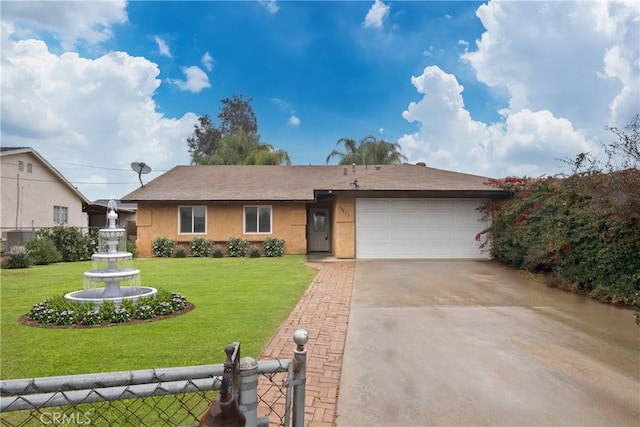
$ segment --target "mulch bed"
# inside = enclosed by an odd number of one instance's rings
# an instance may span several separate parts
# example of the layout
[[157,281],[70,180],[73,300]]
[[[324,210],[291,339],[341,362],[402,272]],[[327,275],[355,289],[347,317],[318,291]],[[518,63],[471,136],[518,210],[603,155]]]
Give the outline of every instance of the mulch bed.
[[187,313],[194,309],[195,305],[187,301],[185,308],[168,315],[159,315],[151,319],[132,319],[128,322],[116,323],[105,321],[98,325],[85,325],[78,323],[71,325],[60,325],[53,323],[46,324],[28,319],[28,313],[20,317],[19,323],[26,326],[36,327],[48,329],[92,329],[110,327],[132,325],[155,322],[179,316]]

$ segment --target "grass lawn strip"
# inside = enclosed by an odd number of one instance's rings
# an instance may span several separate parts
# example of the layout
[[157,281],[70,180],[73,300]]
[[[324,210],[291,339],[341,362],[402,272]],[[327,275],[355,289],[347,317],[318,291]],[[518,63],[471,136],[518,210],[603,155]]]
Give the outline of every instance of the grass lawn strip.
[[29,327],[19,324],[19,319],[35,304],[53,295],[81,289],[83,273],[92,268],[92,262],[62,263],[17,270],[2,270],[0,285],[0,357],[2,361],[1,379],[51,376],[220,363],[224,360],[224,346],[234,341],[242,342],[242,354],[256,357],[278,327],[286,318],[315,276],[316,271],[303,264],[304,256],[286,256],[281,258],[147,258],[135,260],[136,268],[141,270],[142,285],[165,289],[183,294],[196,308],[186,314],[156,322],[105,328],[53,329]]

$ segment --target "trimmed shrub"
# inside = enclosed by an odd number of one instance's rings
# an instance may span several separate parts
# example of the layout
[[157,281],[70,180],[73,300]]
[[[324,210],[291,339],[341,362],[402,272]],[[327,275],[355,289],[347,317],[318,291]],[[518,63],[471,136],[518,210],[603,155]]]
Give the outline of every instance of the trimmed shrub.
[[214,258],[220,258],[224,257],[224,253],[222,247],[221,247],[218,245],[213,245],[212,247],[212,251],[211,256]]
[[62,260],[62,256],[51,239],[40,237],[36,237],[25,242],[25,246],[29,253],[29,257],[32,263],[36,265],[46,265],[59,262]]
[[12,246],[8,252],[8,257],[5,262],[5,268],[11,269],[26,268],[30,266],[29,252],[25,246]]
[[158,304],[155,307],[154,311],[156,315],[167,315],[173,313],[173,306],[171,302],[165,301],[163,301]]
[[190,250],[191,254],[195,257],[207,257],[211,256],[212,250],[212,243],[208,240],[204,238],[200,237],[196,237],[191,240],[190,245]]
[[279,257],[283,256],[285,248],[285,241],[274,237],[270,237],[265,240],[263,246],[263,251],[265,256],[270,257]]
[[62,258],[62,262],[73,262],[87,260],[91,259],[91,255],[97,251],[97,234],[83,234],[79,228],[75,227],[69,227],[62,225],[58,225],[50,228],[39,230],[35,236],[42,238],[47,238],[53,241]]
[[164,237],[158,237],[154,239],[152,248],[153,252],[156,257],[171,257],[174,251],[176,244],[174,240]]
[[138,257],[138,253],[136,243],[132,241],[128,240],[126,240],[126,251],[130,253],[131,253],[133,258],[137,258]]
[[59,312],[56,318],[56,323],[59,325],[71,325],[75,323],[78,319],[78,315],[75,311],[71,310],[64,310],[66,311]]
[[80,318],[80,323],[84,325],[98,325],[102,323],[103,319],[102,315],[100,311],[101,310],[90,310],[82,315],[81,320]]
[[121,303],[120,307],[116,307],[113,301],[105,301],[99,309],[95,309],[92,303],[82,304],[66,300],[63,294],[56,295],[32,307],[26,316],[31,320],[43,323],[55,323],[62,325],[80,324],[85,325],[98,325],[106,321],[113,323],[124,323],[134,319],[151,319],[157,316],[170,314],[182,310],[187,306],[188,302],[182,294],[160,289],[154,297],[143,298],[135,302],[131,299],[125,300]]
[[173,311],[178,311],[183,309],[186,307],[187,301],[185,297],[182,294],[173,292],[172,295],[171,302]]
[[116,308],[111,314],[110,318],[109,316],[109,321],[112,323],[122,323],[127,322],[131,319],[131,315],[129,311],[123,308]]
[[138,307],[137,308],[134,313],[134,318],[144,320],[153,318],[155,315],[153,308],[150,305],[146,304]]
[[174,252],[174,254],[173,254],[175,258],[186,258],[186,252],[182,247],[178,247]]
[[260,249],[255,245],[251,245],[248,252],[248,256],[251,258],[256,258],[260,257]]
[[231,237],[227,242],[226,247],[227,251],[227,255],[231,257],[246,257],[248,250],[248,241],[244,239],[235,237]]
[[115,304],[111,301],[106,301],[101,305],[99,310],[103,318],[108,320],[112,318],[111,317],[116,308]]

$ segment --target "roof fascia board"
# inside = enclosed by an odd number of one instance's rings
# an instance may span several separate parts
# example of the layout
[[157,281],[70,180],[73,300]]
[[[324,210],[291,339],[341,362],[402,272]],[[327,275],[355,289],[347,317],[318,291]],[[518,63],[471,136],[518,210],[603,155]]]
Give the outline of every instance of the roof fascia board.
[[315,192],[316,196],[321,194],[348,195],[353,195],[357,197],[400,198],[482,198],[486,197],[495,198],[510,198],[510,193],[504,190],[323,190]]

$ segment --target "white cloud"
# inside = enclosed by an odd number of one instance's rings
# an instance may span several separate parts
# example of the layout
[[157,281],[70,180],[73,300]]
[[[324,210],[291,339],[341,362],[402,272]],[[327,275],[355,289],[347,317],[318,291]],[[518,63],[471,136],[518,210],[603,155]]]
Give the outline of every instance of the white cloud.
[[209,72],[213,70],[213,65],[214,61],[212,57],[209,52],[205,52],[201,60],[202,64]]
[[259,0],[259,2],[269,13],[274,14],[278,12],[279,8],[278,4],[277,4],[276,0]]
[[388,16],[390,8],[389,6],[384,4],[381,0],[375,0],[374,4],[371,7],[368,12],[362,25],[366,28],[373,28],[382,29],[384,19]]
[[418,92],[424,95],[420,101],[411,103],[403,114],[404,119],[419,124],[419,131],[410,135],[405,135],[398,141],[411,161],[423,161],[433,167],[493,176],[518,175],[536,176],[559,173],[558,159],[571,157],[580,152],[594,149],[579,131],[574,130],[569,120],[554,117],[550,111],[533,112],[526,109],[506,117],[504,123],[486,124],[472,119],[470,113],[465,108],[462,95],[464,89],[453,75],[446,73],[436,66],[429,66],[421,75],[410,79]]
[[422,97],[418,102],[412,102],[403,114],[404,119],[418,124],[418,132],[402,137],[399,141],[411,161],[423,161],[432,166],[494,176],[554,174],[566,170],[566,165],[558,159],[573,158],[582,151],[600,155],[598,142],[611,139],[604,126],[611,125],[624,126],[639,109],[640,62],[639,58],[640,10],[634,2],[603,1],[597,2],[518,2],[493,0],[477,8],[477,14],[486,30],[473,50],[462,55],[480,82],[508,94],[508,104],[499,110],[501,117],[496,123],[484,123],[473,119],[464,104],[462,87],[456,78],[437,67],[427,67],[422,74],[411,80]]
[[280,98],[274,97],[276,98],[271,98],[271,102],[275,104],[279,109],[284,110],[289,110],[292,108],[291,104],[287,101]]
[[186,77],[186,80],[176,79],[167,79],[170,83],[176,86],[183,91],[188,91],[194,93],[200,93],[203,89],[211,87],[207,74],[197,66],[191,66],[189,67],[183,67],[182,70]]
[[300,120],[297,116],[292,114],[289,118],[288,123],[290,125],[296,127],[300,125]]
[[[123,196],[139,186],[137,176],[128,168],[132,161],[144,161],[153,167],[155,172],[168,169],[177,164],[188,164],[190,159],[184,140],[192,134],[197,117],[190,112],[179,118],[167,118],[157,111],[153,96],[160,83],[157,64],[141,57],[134,57],[122,52],[112,52],[94,59],[88,59],[70,51],[61,55],[51,53],[44,41],[32,39],[14,41],[10,25],[3,25],[2,48],[1,112],[2,116],[1,137],[4,146],[31,146],[41,154],[90,199],[104,198],[112,195]],[[94,165],[91,169],[76,165]],[[122,169],[122,172],[100,168]]]
[[558,116],[568,118],[577,128],[600,129],[616,121],[627,122],[638,108],[640,77],[639,43],[640,35],[640,10],[635,2],[604,1],[594,2],[526,2],[492,1],[479,7],[477,13],[486,30],[477,44],[477,49],[462,56],[474,69],[479,80],[487,85],[506,89],[510,96],[510,108],[513,113],[525,108],[533,110],[548,109]]
[[171,58],[172,56],[171,52],[169,47],[164,40],[157,36],[156,35],[155,40],[158,46],[158,50],[161,55]]
[[378,131],[380,134],[384,134],[384,128],[379,128]]
[[60,2],[42,1],[12,1],[2,2],[2,21],[15,23],[17,32],[36,35],[42,30],[50,32],[60,41],[63,49],[71,49],[80,41],[93,45],[109,39],[112,35],[112,25],[127,23],[126,1],[122,0],[112,1],[93,1],[89,2],[79,1]]

